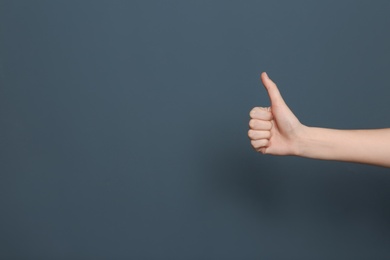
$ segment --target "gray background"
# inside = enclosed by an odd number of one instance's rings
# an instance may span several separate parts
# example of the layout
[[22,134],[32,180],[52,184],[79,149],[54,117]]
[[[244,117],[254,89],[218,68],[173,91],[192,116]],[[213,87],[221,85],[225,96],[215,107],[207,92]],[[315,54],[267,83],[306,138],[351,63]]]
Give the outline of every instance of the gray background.
[[278,85],[286,101],[302,122],[307,125],[346,129],[389,127],[390,1],[80,1],[1,1],[0,90],[0,259],[390,259],[390,169],[364,165],[289,157],[264,156],[253,152],[247,137],[249,110],[255,106],[268,106],[269,100],[259,80],[260,72],[267,71]]

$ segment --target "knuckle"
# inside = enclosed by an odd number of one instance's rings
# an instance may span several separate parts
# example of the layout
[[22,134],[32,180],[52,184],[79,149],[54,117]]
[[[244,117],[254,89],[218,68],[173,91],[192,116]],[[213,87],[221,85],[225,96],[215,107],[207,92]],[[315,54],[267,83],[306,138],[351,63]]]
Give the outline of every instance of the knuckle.
[[254,119],[251,119],[249,122],[249,126],[253,128],[255,127],[256,123]]
[[253,136],[253,130],[249,129],[251,130],[248,130],[248,135],[251,139]]
[[258,148],[257,142],[254,140],[253,141],[252,139],[251,144],[254,148]]
[[252,109],[249,114],[251,116],[249,117],[254,117],[256,113],[256,107]]

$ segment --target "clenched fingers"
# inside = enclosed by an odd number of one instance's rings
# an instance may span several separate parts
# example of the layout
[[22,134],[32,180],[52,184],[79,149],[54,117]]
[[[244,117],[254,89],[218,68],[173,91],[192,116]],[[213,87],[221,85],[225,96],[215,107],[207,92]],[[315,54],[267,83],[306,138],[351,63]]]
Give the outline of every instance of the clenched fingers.
[[263,139],[259,140],[251,140],[251,144],[253,147],[254,148],[257,150],[261,149],[259,148],[267,147],[269,142],[269,140],[267,139]]
[[256,119],[261,120],[268,121],[272,120],[273,117],[271,112],[270,109],[271,108],[259,107],[254,107],[250,112],[250,116],[252,119]]
[[267,131],[271,130],[272,126],[272,125],[271,121],[260,120],[256,119],[252,119],[249,121],[249,125],[251,129],[256,130],[260,130]]
[[250,129],[248,132],[248,137],[253,140],[268,139],[271,137],[271,132],[269,131],[262,131],[254,130]]
[[249,122],[249,126],[250,128],[248,132],[248,136],[251,140],[251,144],[255,150],[264,153],[267,148],[269,144],[269,140],[271,137],[271,130],[273,126],[272,124],[273,116],[271,112],[269,106],[268,108],[262,107],[254,107],[250,112],[250,116],[251,118]]

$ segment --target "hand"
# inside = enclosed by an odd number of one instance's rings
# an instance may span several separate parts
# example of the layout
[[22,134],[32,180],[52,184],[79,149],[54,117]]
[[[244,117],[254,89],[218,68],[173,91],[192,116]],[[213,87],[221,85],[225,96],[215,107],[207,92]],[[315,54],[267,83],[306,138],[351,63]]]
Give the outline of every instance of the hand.
[[298,153],[297,149],[298,145],[297,144],[300,137],[304,136],[305,126],[301,124],[297,118],[285,103],[276,85],[268,76],[264,71],[261,75],[262,82],[268,93],[271,103],[271,107],[255,107],[250,112],[251,119],[249,123],[250,129],[248,135],[255,150],[264,154],[285,155],[295,155]]

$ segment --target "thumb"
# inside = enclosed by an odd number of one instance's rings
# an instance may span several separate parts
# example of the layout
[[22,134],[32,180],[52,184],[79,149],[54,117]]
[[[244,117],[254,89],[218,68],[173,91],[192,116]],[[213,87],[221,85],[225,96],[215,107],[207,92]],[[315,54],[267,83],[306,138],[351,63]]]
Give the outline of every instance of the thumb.
[[261,79],[263,84],[267,91],[271,102],[271,105],[276,105],[285,104],[285,103],[278,89],[276,84],[269,78],[266,72],[263,72],[261,75]]

